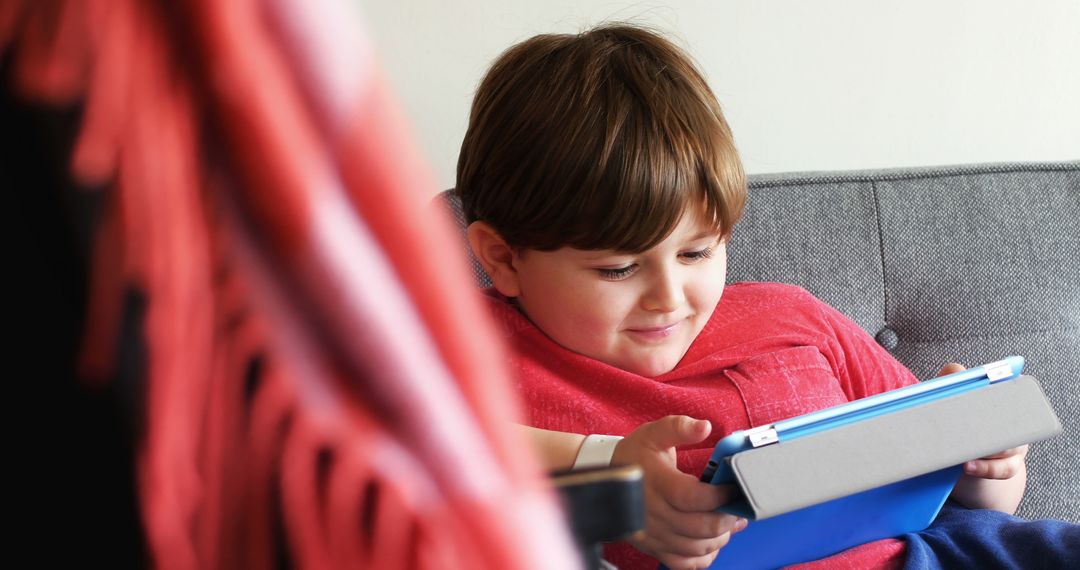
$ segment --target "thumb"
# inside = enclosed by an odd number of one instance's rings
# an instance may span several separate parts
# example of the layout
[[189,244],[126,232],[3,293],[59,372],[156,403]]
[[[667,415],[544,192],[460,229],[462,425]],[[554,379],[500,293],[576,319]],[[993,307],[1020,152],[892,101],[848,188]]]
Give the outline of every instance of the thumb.
[[647,429],[646,438],[650,446],[656,449],[663,449],[701,442],[711,433],[711,424],[706,420],[699,420],[683,415],[674,415],[665,417],[646,425]]
[[943,376],[965,370],[965,368],[963,365],[953,362],[951,362],[944,365],[937,373],[937,377]]

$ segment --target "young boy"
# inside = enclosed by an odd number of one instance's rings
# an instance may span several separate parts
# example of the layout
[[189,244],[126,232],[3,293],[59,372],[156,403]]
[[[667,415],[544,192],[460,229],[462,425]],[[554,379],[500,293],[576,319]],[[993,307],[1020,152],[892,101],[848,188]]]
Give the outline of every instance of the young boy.
[[[641,464],[645,472],[646,526],[628,545],[609,547],[606,556],[621,568],[655,568],[657,559],[672,568],[703,568],[747,521],[714,510],[729,500],[730,489],[697,481],[715,442],[725,434],[911,384],[917,380],[855,324],[797,287],[753,282],[725,287],[726,242],[746,200],[746,181],[728,126],[713,94],[686,55],[662,37],[640,28],[612,24],[577,35],[540,35],[513,47],[496,61],[478,89],[458,165],[457,190],[467,217],[470,246],[494,284],[487,297],[510,342],[533,437],[549,469],[609,462]],[[953,497],[968,507],[1014,512],[1025,487],[1024,447],[970,463]],[[878,566],[904,559],[904,542],[891,540],[868,544],[830,559],[829,565]]]

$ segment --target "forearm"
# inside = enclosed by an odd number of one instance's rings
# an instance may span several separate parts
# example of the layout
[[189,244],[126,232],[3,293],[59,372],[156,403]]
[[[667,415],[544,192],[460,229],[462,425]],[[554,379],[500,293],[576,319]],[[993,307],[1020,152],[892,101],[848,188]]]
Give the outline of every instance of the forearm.
[[1012,477],[1008,479],[986,479],[974,477],[966,474],[961,476],[951,496],[963,505],[970,508],[995,510],[1014,515],[1026,489],[1026,466],[1021,465],[1019,471]]
[[550,471],[566,470],[572,467],[585,436],[580,434],[552,431],[522,425],[517,426],[531,442],[543,466]]

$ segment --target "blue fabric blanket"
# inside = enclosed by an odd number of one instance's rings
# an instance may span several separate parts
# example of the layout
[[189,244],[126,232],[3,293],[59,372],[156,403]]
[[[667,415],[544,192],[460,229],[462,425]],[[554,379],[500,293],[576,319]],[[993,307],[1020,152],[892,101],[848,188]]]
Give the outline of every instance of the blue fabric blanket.
[[1030,521],[996,511],[967,509],[950,501],[944,507],[932,525],[923,531],[904,535],[908,545],[905,570],[917,570],[947,568],[1011,569],[1053,569],[1080,568],[1080,525],[1047,519]]

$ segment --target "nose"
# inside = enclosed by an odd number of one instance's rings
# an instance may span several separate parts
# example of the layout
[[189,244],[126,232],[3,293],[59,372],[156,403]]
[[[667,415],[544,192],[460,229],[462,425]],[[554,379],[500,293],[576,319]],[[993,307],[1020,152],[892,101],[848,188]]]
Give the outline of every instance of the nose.
[[676,268],[665,268],[658,271],[654,277],[649,283],[648,288],[643,294],[641,301],[642,308],[648,311],[668,313],[673,312],[683,305],[686,299],[681,278]]

